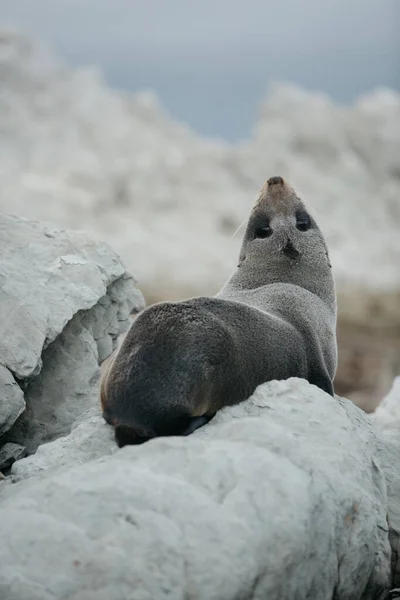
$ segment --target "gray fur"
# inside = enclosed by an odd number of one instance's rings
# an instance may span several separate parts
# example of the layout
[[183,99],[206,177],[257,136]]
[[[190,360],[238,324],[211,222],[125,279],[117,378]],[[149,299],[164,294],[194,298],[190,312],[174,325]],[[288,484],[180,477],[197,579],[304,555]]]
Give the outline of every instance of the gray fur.
[[[323,236],[313,218],[306,213],[310,229],[300,232],[296,226],[296,211],[306,212],[305,207],[292,189],[278,176],[268,180],[250,216],[242,246],[237,270],[216,296],[194,298],[181,302],[162,302],[149,307],[136,318],[107,374],[103,402],[104,418],[115,427],[117,444],[138,443],[160,435],[187,434],[202,425],[224,406],[238,403],[249,397],[258,385],[268,380],[295,377],[304,378],[333,395],[333,383],[337,362],[336,329],[336,294],[327,249]],[[269,223],[268,238],[255,238],[255,231],[263,228]]]

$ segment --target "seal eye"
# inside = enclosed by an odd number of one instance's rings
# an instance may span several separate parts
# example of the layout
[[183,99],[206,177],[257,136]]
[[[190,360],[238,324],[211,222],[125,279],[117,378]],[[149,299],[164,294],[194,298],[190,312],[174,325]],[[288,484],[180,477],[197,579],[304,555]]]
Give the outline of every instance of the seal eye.
[[268,224],[267,226],[261,227],[256,229],[255,232],[255,238],[265,238],[269,237],[272,233],[272,231]]
[[296,226],[298,230],[304,232],[310,229],[311,227],[311,221],[309,215],[306,213],[297,213],[296,216]]

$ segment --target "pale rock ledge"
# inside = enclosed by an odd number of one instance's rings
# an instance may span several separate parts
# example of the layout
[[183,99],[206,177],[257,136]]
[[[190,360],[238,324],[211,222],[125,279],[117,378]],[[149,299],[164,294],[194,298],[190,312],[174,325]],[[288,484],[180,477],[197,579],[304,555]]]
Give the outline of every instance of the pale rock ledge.
[[29,452],[34,452],[39,444],[69,432],[76,418],[98,403],[99,364],[112,352],[119,334],[127,329],[130,322],[130,314],[144,307],[143,297],[135,288],[133,278],[125,269],[118,256],[105,244],[91,238],[84,232],[63,230],[49,224],[30,221],[11,215],[0,215],[0,446],[9,441],[27,446]]
[[[14,474],[31,478],[17,483],[0,484],[0,521],[2,525],[2,542],[0,546],[0,597],[6,600],[118,600],[122,599],[149,600],[196,598],[200,600],[277,600],[308,599],[365,600],[382,598],[395,583],[391,574],[397,572],[389,540],[389,528],[397,525],[399,495],[395,495],[399,479],[400,445],[375,429],[369,417],[349,401],[328,395],[303,380],[293,379],[261,385],[249,400],[219,412],[213,421],[189,437],[156,439],[140,446],[116,449],[110,432],[93,409],[66,438],[60,438],[31,457],[13,464]],[[42,469],[35,468],[35,460],[41,461]],[[89,448],[85,462],[84,442]],[[48,469],[43,462],[47,452]]]

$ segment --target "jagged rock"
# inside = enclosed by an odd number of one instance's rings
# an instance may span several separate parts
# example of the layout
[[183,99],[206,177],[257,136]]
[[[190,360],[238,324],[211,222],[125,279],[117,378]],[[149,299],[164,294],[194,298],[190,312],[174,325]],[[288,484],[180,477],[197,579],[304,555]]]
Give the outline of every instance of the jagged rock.
[[396,377],[389,392],[370,416],[371,421],[382,431],[387,434],[393,434],[398,437],[400,437],[400,377]]
[[379,469],[381,468],[385,476],[387,496],[388,519],[389,531],[389,539],[392,551],[391,562],[391,567],[393,580],[392,585],[397,587],[400,586],[400,478],[399,474],[400,454],[400,448],[399,429],[396,435],[386,435],[378,438],[376,454],[376,461]]
[[10,428],[25,408],[25,402],[23,392],[16,382],[11,373],[6,367],[0,364],[0,436],[10,429]]
[[[51,469],[55,471],[66,466],[71,467],[112,453],[117,450],[112,429],[107,425],[101,416],[97,414],[89,417],[74,426],[70,434],[59,438],[49,443],[40,445],[36,453],[15,463],[12,468],[12,478],[14,482],[44,473]],[[97,407],[92,413],[100,411]]]
[[6,469],[14,463],[26,455],[26,448],[18,444],[6,443],[0,450],[0,469]]
[[397,377],[393,383],[391,390],[374,412],[369,416],[376,429],[383,435],[378,440],[378,458],[385,474],[388,493],[388,508],[389,538],[392,549],[392,569],[394,586],[400,586],[400,478],[399,474],[400,456],[400,377]]
[[[91,238],[84,232],[62,230],[50,224],[35,222],[9,215],[0,215],[0,330],[0,362],[3,366],[0,376],[10,390],[0,412],[2,432],[10,429],[0,442],[10,441],[26,445],[29,452],[33,452],[39,444],[69,432],[75,419],[99,401],[96,386],[99,376],[99,363],[109,355],[115,346],[118,335],[129,326],[131,312],[143,308],[143,298],[135,288],[132,276],[127,273],[118,256],[105,244]],[[11,429],[11,425],[23,408],[25,399],[26,409]],[[16,385],[14,376],[25,393]],[[13,393],[11,409],[9,399]]]
[[[3,529],[0,550],[0,597],[5,600],[86,600],[153,599],[193,597],[206,600],[304,599],[371,600],[390,589],[390,547],[388,539],[386,480],[381,462],[387,459],[384,445],[365,414],[348,400],[334,399],[303,380],[292,380],[262,384],[248,401],[221,411],[208,425],[186,438],[159,438],[140,446],[119,448],[110,455],[71,468],[65,463],[56,474],[54,470],[12,485],[0,484],[0,520]],[[90,426],[100,432],[101,425],[92,418]],[[78,426],[64,441],[80,434]],[[51,445],[56,450],[59,440]]]

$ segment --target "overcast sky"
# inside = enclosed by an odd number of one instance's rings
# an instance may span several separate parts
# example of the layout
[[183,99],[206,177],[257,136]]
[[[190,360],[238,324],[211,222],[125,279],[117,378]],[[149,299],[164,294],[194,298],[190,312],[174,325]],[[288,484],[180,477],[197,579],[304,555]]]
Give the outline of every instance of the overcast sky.
[[323,90],[341,102],[349,102],[361,93],[380,85],[400,89],[400,0],[85,0],[0,0],[0,24],[18,26],[47,42],[68,62],[75,65],[95,64],[101,66],[107,80],[112,86],[132,90],[153,87],[174,116],[186,121],[203,133],[237,139],[249,134],[260,101],[265,94],[268,83],[279,80],[298,83],[308,88]]

